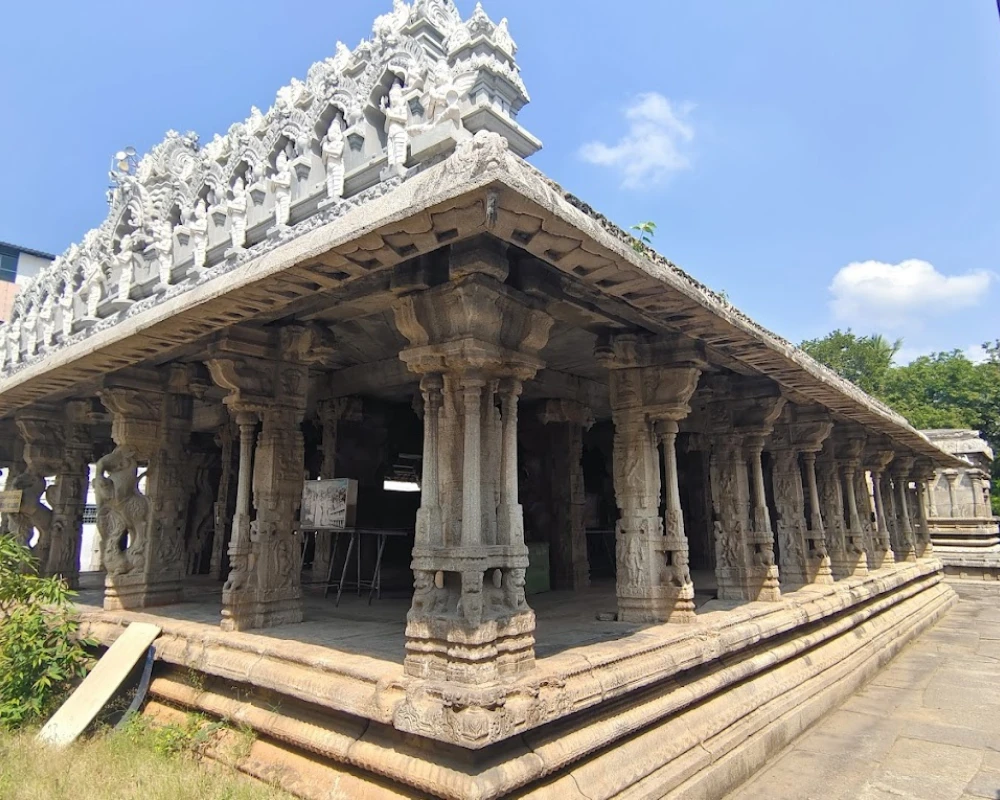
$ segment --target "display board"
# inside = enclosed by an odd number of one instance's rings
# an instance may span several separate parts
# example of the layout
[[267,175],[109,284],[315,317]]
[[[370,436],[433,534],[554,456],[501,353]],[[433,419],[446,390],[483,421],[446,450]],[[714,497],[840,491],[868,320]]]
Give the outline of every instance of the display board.
[[22,500],[22,490],[7,490],[5,491],[0,491],[0,513],[19,513]]
[[353,527],[355,523],[358,483],[355,479],[340,478],[333,479],[306,481],[303,488],[300,529],[307,530],[333,529]]

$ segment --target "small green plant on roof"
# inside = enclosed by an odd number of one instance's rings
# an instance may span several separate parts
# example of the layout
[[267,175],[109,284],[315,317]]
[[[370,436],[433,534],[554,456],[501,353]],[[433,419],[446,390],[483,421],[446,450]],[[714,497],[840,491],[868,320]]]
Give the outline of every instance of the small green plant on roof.
[[656,223],[652,221],[645,221],[632,226],[631,230],[636,231],[638,235],[633,237],[633,242],[632,247],[637,253],[648,256],[652,240],[656,230]]
[[57,707],[77,679],[86,673],[91,660],[86,648],[90,643],[80,638],[78,621],[73,614],[70,599],[73,594],[62,579],[37,575],[36,560],[29,549],[9,535],[0,535],[0,728],[14,729],[43,720]]

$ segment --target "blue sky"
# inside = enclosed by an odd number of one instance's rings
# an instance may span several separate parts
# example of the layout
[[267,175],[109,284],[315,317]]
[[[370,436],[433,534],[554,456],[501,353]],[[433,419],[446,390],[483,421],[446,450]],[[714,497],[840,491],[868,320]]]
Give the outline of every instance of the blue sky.
[[[905,339],[904,359],[917,353],[972,346],[1000,335],[996,320],[1000,245],[1000,21],[995,0],[812,0],[621,0],[487,0],[483,5],[494,20],[507,15],[532,101],[519,120],[546,144],[533,163],[623,226],[647,219],[658,222],[655,248],[773,330],[795,342],[843,326]],[[104,217],[106,174],[111,154],[129,144],[145,152],[170,128],[198,131],[204,143],[247,115],[252,103],[266,110],[278,88],[333,51],[337,38],[354,47],[391,0],[284,4],[254,0],[176,0],[168,5],[141,2],[124,14],[117,2],[14,3],[3,11],[8,34],[0,51],[0,147],[7,190],[0,195],[0,239],[58,253]],[[475,2],[457,0],[465,16]]]

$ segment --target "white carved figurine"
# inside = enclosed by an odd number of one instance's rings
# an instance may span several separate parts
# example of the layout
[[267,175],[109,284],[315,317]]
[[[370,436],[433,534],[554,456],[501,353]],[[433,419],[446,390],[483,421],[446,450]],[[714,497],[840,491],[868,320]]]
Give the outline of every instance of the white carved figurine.
[[42,340],[43,346],[47,348],[52,346],[55,337],[56,325],[55,315],[56,309],[56,302],[52,291],[46,291],[44,299],[41,306]]
[[287,153],[283,151],[278,154],[275,164],[275,171],[269,180],[275,197],[275,226],[287,226],[290,216],[292,175]]
[[382,109],[385,115],[385,130],[387,134],[387,150],[389,167],[401,175],[405,172],[405,164],[409,142],[408,121],[408,111],[402,88],[399,83],[394,83],[387,96],[382,101]]
[[239,249],[245,246],[246,238],[247,196],[243,176],[237,176],[232,186],[232,198],[228,200],[227,209],[230,225],[231,238],[233,247]]
[[123,302],[128,301],[134,278],[134,246],[135,238],[133,233],[126,233],[121,238],[118,253],[112,256],[112,261],[119,271],[117,299]]
[[7,348],[8,360],[11,365],[15,365],[21,362],[20,356],[22,323],[20,316],[16,315],[8,324],[7,329]]
[[339,114],[332,120],[322,146],[322,154],[326,171],[327,194],[329,199],[338,199],[342,197],[344,192],[345,168],[344,163],[345,139],[341,125],[341,118]]
[[80,291],[84,294],[84,300],[86,308],[86,316],[91,319],[96,319],[98,315],[98,307],[102,299],[106,285],[106,279],[104,273],[99,264],[94,264],[93,268],[90,273],[86,277]]
[[59,300],[59,304],[62,316],[61,321],[62,335],[64,340],[72,334],[72,327],[74,319],[74,294],[71,281],[67,281]]
[[445,64],[440,64],[433,67],[427,79],[426,93],[424,97],[425,113],[428,127],[449,120],[457,124],[461,124],[461,111],[459,103],[462,97],[466,95],[475,83],[477,72],[468,72],[457,74]]
[[24,332],[26,357],[30,357],[35,355],[37,349],[38,329],[38,311],[37,302],[31,302],[25,318],[25,325]]
[[193,266],[197,269],[204,267],[207,255],[208,221],[206,201],[200,198],[195,204],[188,217],[187,226],[190,232],[193,255]]

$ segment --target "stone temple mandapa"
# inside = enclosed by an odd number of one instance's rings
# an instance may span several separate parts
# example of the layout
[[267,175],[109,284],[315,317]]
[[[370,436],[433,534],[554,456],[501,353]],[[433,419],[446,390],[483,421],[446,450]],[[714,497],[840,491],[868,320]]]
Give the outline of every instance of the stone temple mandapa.
[[[306,797],[572,798],[719,797],[860,684],[956,600],[932,551],[925,493],[937,469],[968,467],[887,408],[768,331],[548,179],[525,161],[542,145],[517,122],[527,96],[506,19],[495,24],[480,7],[464,21],[450,0],[397,1],[355,50],[344,47],[278,92],[275,102],[201,147],[195,135],[173,133],[116,180],[107,221],[64,252],[21,294],[0,345],[0,454],[23,500],[7,524],[34,547],[45,570],[77,583],[81,524],[91,466],[105,589],[81,593],[88,633],[109,644],[131,620],[152,619],[160,626],[152,707],[191,709],[251,726],[259,736],[240,766]],[[341,537],[300,522],[303,493],[317,478],[357,481],[356,520]],[[322,596],[356,573],[372,602],[348,586],[340,604]],[[419,485],[420,494],[382,491],[400,475]]]

